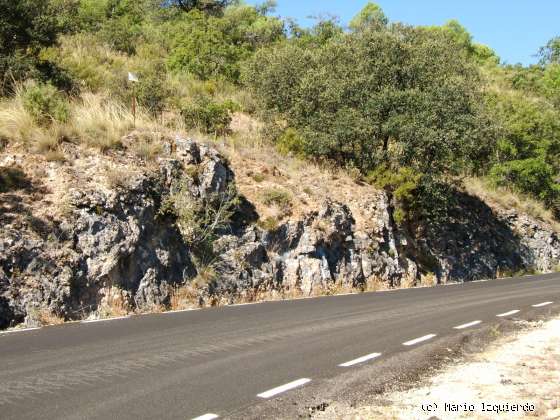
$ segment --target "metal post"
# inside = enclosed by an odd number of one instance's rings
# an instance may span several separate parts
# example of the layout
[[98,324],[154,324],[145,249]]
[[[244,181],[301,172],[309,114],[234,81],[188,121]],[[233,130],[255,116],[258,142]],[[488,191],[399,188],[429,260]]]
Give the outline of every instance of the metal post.
[[135,87],[133,82],[132,87],[133,85],[132,91],[133,95],[132,99],[132,103],[133,121],[134,119],[133,127],[136,128],[136,102]]

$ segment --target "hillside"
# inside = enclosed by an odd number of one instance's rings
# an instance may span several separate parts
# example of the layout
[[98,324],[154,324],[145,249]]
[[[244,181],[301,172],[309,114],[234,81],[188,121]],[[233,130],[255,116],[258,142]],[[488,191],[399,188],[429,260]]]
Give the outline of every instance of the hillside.
[[560,134],[557,44],[553,41],[541,51],[542,63],[528,68],[502,65],[491,48],[474,43],[465,28],[453,21],[441,27],[414,27],[390,21],[377,6],[370,2],[346,29],[332,20],[321,20],[309,30],[274,16],[272,2],[256,7],[230,1],[28,1],[0,3],[14,13],[1,17],[0,113],[0,328],[165,310],[402,287],[423,286],[557,270],[560,259],[558,212]]

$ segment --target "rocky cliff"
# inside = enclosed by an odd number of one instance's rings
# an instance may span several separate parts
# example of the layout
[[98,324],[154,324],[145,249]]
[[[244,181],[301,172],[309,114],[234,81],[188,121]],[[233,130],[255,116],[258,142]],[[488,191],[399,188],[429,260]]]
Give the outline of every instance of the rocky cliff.
[[[48,164],[42,179],[28,179],[17,154],[5,154],[0,162],[5,188],[0,189],[0,329],[24,322],[29,326],[44,322],[45,314],[68,320],[103,315],[104,308],[117,306],[122,312],[161,310],[170,306],[177,290],[187,286],[193,304],[213,304],[265,298],[315,295],[346,290],[365,290],[373,283],[393,287],[418,284],[428,275],[440,283],[490,278],[522,270],[553,271],[560,260],[560,242],[552,227],[511,210],[494,210],[476,198],[458,192],[457,202],[446,225],[423,226],[413,233],[400,231],[390,216],[390,204],[384,192],[374,191],[358,199],[361,216],[367,223],[357,224],[347,203],[326,199],[314,210],[298,218],[283,221],[269,230],[259,227],[256,209],[243,198],[237,203],[229,223],[219,228],[211,243],[213,277],[200,283],[201,267],[196,246],[185,239],[185,227],[178,224],[177,218],[163,211],[167,198],[183,187],[187,202],[208,203],[209,197],[224,198],[235,184],[235,175],[228,163],[215,149],[188,139],[174,138],[165,141],[164,154],[151,164],[104,174],[113,181],[103,187],[88,181],[108,170],[99,158],[91,157],[82,161],[80,182],[72,177],[77,167],[58,163]],[[114,159],[113,166],[122,164],[129,158],[125,151]],[[51,212],[53,197],[57,197],[59,211]],[[52,179],[62,183],[56,194]]]

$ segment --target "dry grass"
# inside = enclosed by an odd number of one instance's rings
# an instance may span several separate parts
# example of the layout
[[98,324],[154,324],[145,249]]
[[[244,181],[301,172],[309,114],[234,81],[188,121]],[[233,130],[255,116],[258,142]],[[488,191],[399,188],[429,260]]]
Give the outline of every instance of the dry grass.
[[[97,148],[101,151],[122,147],[121,138],[134,128],[134,116],[128,108],[118,103],[108,100],[102,96],[87,93],[82,96],[82,101],[73,106],[71,120],[72,128],[78,135],[82,142],[91,147]],[[136,123],[136,127],[141,127],[147,129],[151,128],[155,123],[148,118],[144,113],[140,112],[137,116]]]
[[421,274],[420,285],[423,287],[433,287],[437,285],[438,281],[436,275],[433,273],[429,273],[427,274]]
[[556,231],[560,231],[560,224],[555,219],[551,211],[545,208],[543,204],[530,197],[515,193],[508,189],[504,188],[497,188],[492,186],[487,182],[480,178],[467,178],[464,182],[466,192],[479,198],[491,207],[504,210],[509,209],[514,209],[520,212],[547,223],[553,227]]
[[176,310],[195,309],[200,307],[200,302],[199,291],[192,284],[186,284],[188,285],[178,286],[174,287],[171,292],[170,303],[170,309],[175,311]]
[[130,184],[131,178],[134,174],[131,174],[130,170],[126,168],[121,167],[117,166],[107,166],[104,172],[104,176],[105,182],[107,187],[111,189],[124,188]]
[[40,309],[37,315],[37,319],[40,324],[44,326],[55,325],[59,325],[65,323],[65,318],[58,315],[47,309]]
[[0,102],[0,137],[12,142],[28,145],[42,133],[38,127],[33,117],[25,110],[21,96],[17,96],[13,99]]
[[[127,107],[100,94],[84,93],[81,98],[72,100],[70,104],[70,117],[67,123],[54,123],[47,126],[40,126],[23,106],[22,95],[22,89],[19,89],[15,97],[0,102],[0,138],[6,139],[10,143],[19,144],[38,153],[45,153],[56,149],[59,144],[63,141],[82,144],[88,147],[95,148],[102,152],[122,147],[121,138],[134,128],[134,116]],[[157,124],[141,109],[137,112],[136,127],[145,130],[155,131]],[[138,152],[149,157],[157,153],[158,149],[154,142]]]
[[365,283],[364,286],[364,292],[372,292],[385,291],[390,290],[390,288],[387,282],[375,276],[371,276],[373,277],[368,278]]
[[132,312],[128,297],[126,292],[117,287],[114,286],[104,289],[104,296],[98,308],[98,315],[100,319],[112,318],[125,316]]

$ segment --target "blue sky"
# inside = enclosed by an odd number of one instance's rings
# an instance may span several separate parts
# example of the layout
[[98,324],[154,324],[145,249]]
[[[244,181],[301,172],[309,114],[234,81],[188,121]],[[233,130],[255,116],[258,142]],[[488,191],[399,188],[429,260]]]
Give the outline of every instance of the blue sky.
[[[518,63],[529,64],[538,61],[534,56],[540,47],[553,37],[560,35],[560,0],[379,0],[375,2],[381,6],[390,20],[403,22],[415,25],[440,25],[451,19],[458,19],[474,37],[475,41],[488,45],[496,51],[503,61],[512,64]],[[294,17],[301,25],[309,25],[311,21],[305,18],[311,15],[317,15],[329,13],[340,17],[343,23],[347,23],[367,2],[367,0],[277,0],[278,4],[276,14],[285,17]],[[250,0],[249,3],[261,3],[257,0]]]

